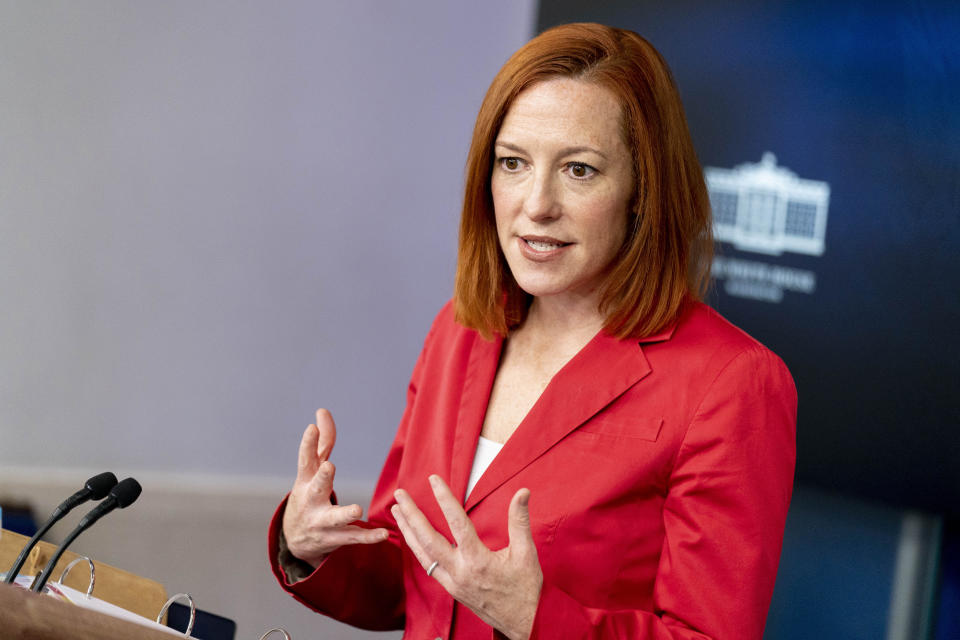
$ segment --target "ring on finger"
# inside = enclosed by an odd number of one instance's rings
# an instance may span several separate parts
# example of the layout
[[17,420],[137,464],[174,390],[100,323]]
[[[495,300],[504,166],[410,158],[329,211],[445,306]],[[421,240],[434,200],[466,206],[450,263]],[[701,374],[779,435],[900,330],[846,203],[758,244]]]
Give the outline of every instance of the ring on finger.
[[427,570],[426,574],[429,578],[435,570],[439,564],[439,562],[438,561],[434,561]]

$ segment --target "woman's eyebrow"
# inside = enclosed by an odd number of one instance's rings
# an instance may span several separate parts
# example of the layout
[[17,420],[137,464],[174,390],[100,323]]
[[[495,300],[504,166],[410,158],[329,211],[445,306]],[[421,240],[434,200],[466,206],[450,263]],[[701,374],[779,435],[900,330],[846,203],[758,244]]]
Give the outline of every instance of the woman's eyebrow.
[[503,147],[509,150],[514,151],[520,153],[526,153],[524,149],[519,146],[509,142],[498,140],[494,142],[496,147]]
[[606,160],[607,158],[606,154],[593,147],[587,146],[575,146],[566,148],[561,151],[561,155],[566,156],[581,153],[592,153],[597,155]]
[[[607,158],[606,154],[595,148],[590,146],[572,146],[561,149],[559,156],[567,156],[579,153],[583,153],[587,152],[595,154],[606,160]],[[505,148],[520,153],[527,153],[523,148],[510,142],[497,140],[495,146]]]

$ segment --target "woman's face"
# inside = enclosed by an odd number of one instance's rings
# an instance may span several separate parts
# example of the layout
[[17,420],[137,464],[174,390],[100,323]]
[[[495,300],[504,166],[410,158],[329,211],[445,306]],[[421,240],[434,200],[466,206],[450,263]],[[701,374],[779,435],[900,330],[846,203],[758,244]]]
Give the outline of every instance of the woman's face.
[[622,112],[616,97],[603,87],[581,80],[559,77],[535,84],[522,92],[510,106],[495,142],[495,158],[491,186],[499,241],[513,276],[524,291],[539,298],[598,297],[602,277],[624,241],[627,225],[627,208],[634,190],[632,157],[621,133]]

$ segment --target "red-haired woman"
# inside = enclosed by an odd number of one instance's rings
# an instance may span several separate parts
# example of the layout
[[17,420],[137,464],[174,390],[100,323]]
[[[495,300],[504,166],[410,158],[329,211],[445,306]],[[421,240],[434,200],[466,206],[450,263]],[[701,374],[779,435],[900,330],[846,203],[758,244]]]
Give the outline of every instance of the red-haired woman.
[[515,53],[495,78],[479,112],[468,161],[454,300],[437,315],[411,378],[406,409],[364,522],[360,507],[331,504],[335,426],[323,409],[302,437],[297,481],[270,526],[273,571],[285,589],[315,610],[367,629],[406,629],[406,638],[761,638],[774,583],[794,470],[796,395],[790,374],[775,355],[697,300],[707,280],[711,255],[709,204],[676,87],[660,54],[633,32],[588,23],[549,29]]

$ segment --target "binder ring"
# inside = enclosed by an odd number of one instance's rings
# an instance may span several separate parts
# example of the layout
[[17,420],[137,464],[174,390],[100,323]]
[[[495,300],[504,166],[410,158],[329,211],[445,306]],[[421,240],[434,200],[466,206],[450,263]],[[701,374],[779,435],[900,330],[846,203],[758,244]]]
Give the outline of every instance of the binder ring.
[[273,633],[278,632],[282,634],[286,640],[291,640],[291,636],[282,628],[273,628],[262,635],[259,640],[263,640]]
[[168,610],[171,604],[180,599],[185,599],[189,602],[190,612],[187,628],[182,634],[186,636],[190,636],[194,626],[196,614],[196,606],[194,600],[190,594],[186,593],[178,593],[168,599],[160,611],[156,619],[157,624],[162,624],[161,621],[164,615]]
[[88,566],[90,579],[89,580],[88,587],[85,595],[89,600],[94,589],[95,579],[95,565],[89,557],[85,556],[80,556],[69,563],[63,570],[56,584],[62,585],[65,578],[71,569],[78,564],[86,560]]

